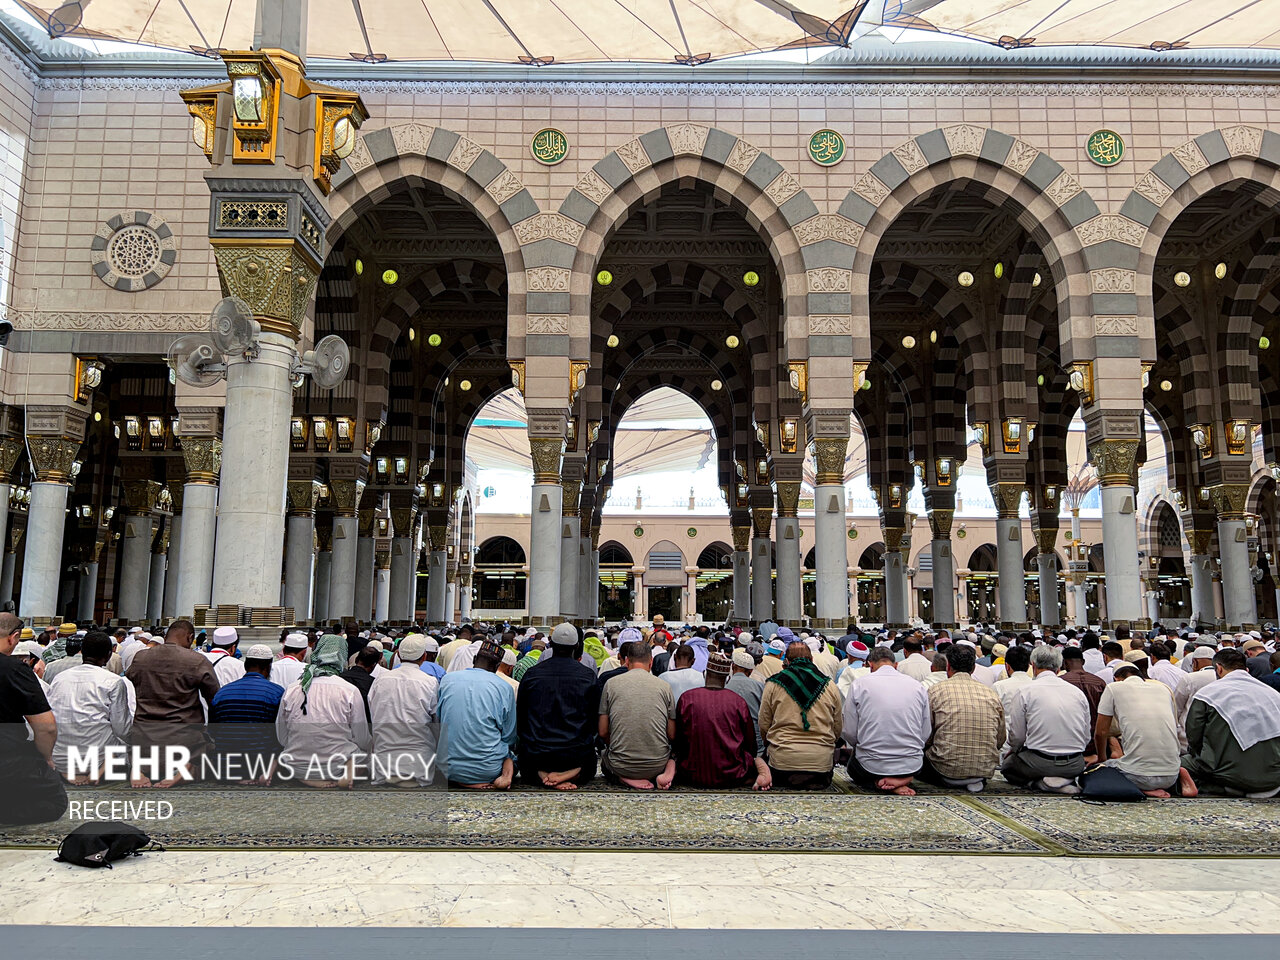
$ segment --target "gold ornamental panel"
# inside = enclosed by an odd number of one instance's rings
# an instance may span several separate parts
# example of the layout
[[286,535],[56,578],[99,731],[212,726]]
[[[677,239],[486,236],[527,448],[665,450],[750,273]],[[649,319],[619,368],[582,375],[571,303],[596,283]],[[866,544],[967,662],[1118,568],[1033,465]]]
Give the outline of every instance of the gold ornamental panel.
[[1102,486],[1129,485],[1136,485],[1137,457],[1139,441],[1135,439],[1106,439],[1095,442],[1089,449],[1090,460],[1094,463]]
[[212,243],[223,294],[240,297],[249,305],[264,331],[286,335],[297,339],[312,299],[320,268],[296,240],[268,238],[253,240],[212,238]]
[[560,483],[561,466],[564,450],[564,442],[562,438],[555,437],[551,438],[531,437],[529,441],[533,466],[535,484],[556,484]]
[[23,444],[20,439],[12,437],[2,437],[0,441],[0,483],[10,483],[12,472],[23,449]]
[[848,443],[848,438],[815,438],[816,485],[843,485]]
[[183,437],[182,438],[182,451],[187,474],[187,483],[217,485],[221,466],[222,444],[220,439],[213,437]]
[[144,480],[124,481],[123,489],[127,515],[133,516],[147,516],[157,509],[159,497],[164,485],[156,481]]
[[954,518],[954,509],[940,509],[936,508],[928,512],[928,520],[933,539],[946,539],[950,537]]
[[365,488],[365,480],[344,479],[342,480],[332,480],[329,485],[330,499],[334,510],[335,516],[348,518],[355,517]]
[[80,446],[80,441],[61,437],[28,436],[27,445],[32,467],[39,482],[70,483],[72,466]]
[[778,517],[794,518],[797,514],[801,487],[800,482],[788,481],[786,482],[776,482],[778,507]]
[[1247,505],[1249,488],[1247,484],[1218,484],[1209,488],[1211,500],[1220,519],[1240,520],[1244,518]]
[[770,536],[773,517],[773,507],[756,507],[751,510],[755,537],[767,540]]
[[1021,501],[1025,488],[1022,484],[998,482],[990,485],[991,494],[997,509],[997,517],[1003,519],[1018,518]]
[[752,528],[749,526],[744,526],[734,525],[731,529],[734,549],[736,552],[745,553],[749,551]]

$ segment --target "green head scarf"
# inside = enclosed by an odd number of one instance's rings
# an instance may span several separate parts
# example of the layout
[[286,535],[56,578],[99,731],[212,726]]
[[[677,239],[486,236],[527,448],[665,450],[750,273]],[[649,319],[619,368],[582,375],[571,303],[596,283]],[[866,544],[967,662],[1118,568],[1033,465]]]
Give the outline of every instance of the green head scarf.
[[302,708],[303,715],[307,715],[307,698],[310,685],[316,677],[337,676],[343,669],[346,662],[346,638],[332,634],[327,634],[322,636],[312,654],[312,658],[303,671],[300,682],[303,695]]
[[587,635],[584,639],[584,651],[594,659],[597,666],[604,662],[609,656],[608,650],[604,645],[599,638],[594,635]]

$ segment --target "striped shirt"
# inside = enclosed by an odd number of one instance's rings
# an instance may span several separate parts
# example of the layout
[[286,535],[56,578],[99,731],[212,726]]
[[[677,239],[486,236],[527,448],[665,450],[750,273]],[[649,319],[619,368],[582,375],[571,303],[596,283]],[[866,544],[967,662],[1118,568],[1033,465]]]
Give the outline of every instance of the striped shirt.
[[275,754],[279,748],[275,733],[275,723],[284,689],[257,673],[249,671],[240,679],[221,687],[214,696],[209,713],[210,730],[219,754]]

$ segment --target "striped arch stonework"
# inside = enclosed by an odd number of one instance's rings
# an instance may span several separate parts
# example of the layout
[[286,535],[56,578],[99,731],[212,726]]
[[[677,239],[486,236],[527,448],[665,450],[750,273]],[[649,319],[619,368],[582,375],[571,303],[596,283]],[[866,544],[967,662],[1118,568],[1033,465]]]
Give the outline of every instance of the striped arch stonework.
[[[849,278],[848,267],[861,230],[841,216],[821,214],[794,174],[751,143],[714,127],[685,123],[652,130],[618,147],[585,173],[560,206],[558,226],[568,230],[566,221],[582,227],[576,245],[563,239],[538,239],[537,261],[568,276],[566,294],[529,299],[529,313],[569,313],[574,356],[586,357],[592,276],[608,237],[630,208],[668,183],[679,178],[697,178],[746,208],[747,218],[768,245],[783,285],[786,354],[793,361],[819,356],[809,373],[810,390],[851,396]],[[810,351],[810,336],[822,337],[819,349]],[[818,319],[817,333],[810,333],[811,316]]]
[[[926,132],[896,148],[863,173],[839,208],[839,215],[856,225],[862,236],[853,263],[855,340],[869,353],[869,307],[867,282],[880,238],[907,205],[946,183],[967,181],[986,199],[1009,210],[1042,249],[1056,286],[1064,363],[1089,357],[1072,357],[1071,317],[1106,316],[1102,326],[1108,336],[1136,326],[1136,302],[1095,294],[1076,280],[1096,269],[1117,264],[1130,270],[1136,266],[1138,234],[1122,231],[1116,217],[1103,217],[1096,203],[1075,177],[1038,147],[995,130],[966,123]],[[1093,333],[1074,340],[1075,350],[1093,350]],[[1135,330],[1132,344],[1123,347],[1137,358],[1139,347]],[[1134,246],[1128,254],[1117,246]]]

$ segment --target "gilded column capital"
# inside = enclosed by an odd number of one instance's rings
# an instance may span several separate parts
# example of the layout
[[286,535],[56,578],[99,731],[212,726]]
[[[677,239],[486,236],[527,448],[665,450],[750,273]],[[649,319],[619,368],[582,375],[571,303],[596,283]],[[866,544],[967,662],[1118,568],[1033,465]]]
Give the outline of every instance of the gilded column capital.
[[529,437],[535,484],[560,484],[561,467],[564,450],[564,439],[557,437]]
[[768,539],[770,535],[773,518],[773,507],[753,507],[751,511],[754,533],[757,538]]
[[374,536],[375,507],[370,506],[358,510],[358,533],[360,538],[370,538]]
[[170,482],[166,486],[169,495],[172,511],[175,516],[179,516],[183,511],[185,485],[181,482]]
[[315,536],[317,548],[320,552],[331,552],[332,548],[333,532],[331,524],[321,524],[317,523],[315,529]]
[[562,514],[566,519],[577,515],[582,486],[582,481],[564,480],[562,484]]
[[16,554],[25,532],[25,522],[19,524],[15,518],[15,523],[11,526],[8,537],[8,552]]
[[889,526],[884,526],[882,530],[886,547],[886,552],[899,552],[902,550],[906,532],[905,527]]
[[389,570],[391,563],[391,554],[389,550],[380,550],[375,552],[375,567],[380,570]]
[[150,516],[157,508],[161,491],[165,489],[163,484],[150,480],[128,480],[123,482],[123,490],[127,516]]
[[816,485],[843,485],[848,445],[848,438],[840,437],[838,438],[815,438]]
[[950,538],[954,515],[954,509],[942,509],[936,508],[928,512],[928,520],[933,540],[942,540]]
[[331,480],[329,484],[330,498],[334,511],[335,516],[345,518],[355,517],[365,488],[365,481],[361,479],[343,479],[341,480]]
[[601,526],[597,524],[590,527],[590,536],[593,551],[598,551],[599,547],[601,532]]
[[1050,555],[1054,553],[1059,533],[1059,528],[1051,528],[1039,527],[1034,532],[1038,549],[1040,555]]
[[297,340],[314,292],[319,273],[319,265],[301,243],[293,238],[264,237],[251,239],[237,238],[210,238],[223,294],[235,296],[245,301],[252,310],[263,331],[285,335]]
[[405,507],[392,507],[391,514],[394,536],[398,538],[407,538],[412,536],[413,528],[417,515],[417,505]]
[[80,446],[80,441],[63,437],[37,436],[28,436],[27,443],[29,457],[38,482],[46,482],[70,485],[72,466]]
[[186,482],[194,484],[214,485],[218,483],[221,466],[222,446],[221,439],[214,437],[184,437],[182,439],[182,452],[187,473]]
[[5,436],[0,438],[0,483],[7,483],[11,481],[12,472],[23,449],[23,443],[19,438]]
[[997,509],[997,518],[1002,519],[1014,519],[1018,517],[1022,497],[1025,490],[1024,485],[1019,483],[998,482],[990,484],[990,490]]
[[1089,446],[1089,456],[1094,465],[1102,486],[1115,486],[1119,485],[1136,486],[1137,456],[1140,442],[1135,439],[1101,439]]
[[750,547],[750,541],[752,529],[750,525],[735,525],[731,527],[734,550],[738,553],[745,553],[749,551]]
[[318,496],[319,486],[313,479],[302,479],[287,481],[286,493],[287,515],[294,517],[313,517]]
[[1203,529],[1190,529],[1186,534],[1191,547],[1191,554],[1197,556],[1208,556],[1213,535],[1213,530]]
[[447,524],[428,524],[428,532],[430,547],[433,552],[444,551],[447,546]]
[[781,518],[796,518],[801,490],[801,483],[797,481],[777,481],[776,485],[777,491],[777,515]]
[[1244,520],[1248,501],[1249,486],[1245,484],[1222,483],[1209,487],[1210,497],[1219,520]]

